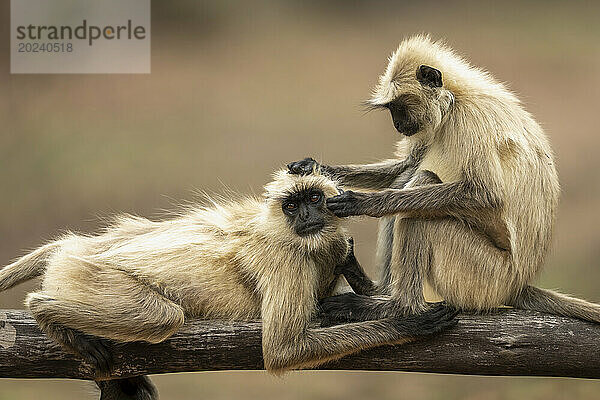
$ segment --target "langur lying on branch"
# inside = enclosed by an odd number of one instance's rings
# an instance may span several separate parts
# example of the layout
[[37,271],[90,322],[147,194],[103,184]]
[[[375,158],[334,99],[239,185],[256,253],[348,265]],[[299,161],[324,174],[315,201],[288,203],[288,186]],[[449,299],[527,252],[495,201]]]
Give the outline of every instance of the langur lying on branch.
[[104,399],[118,399],[123,393],[133,399],[154,399],[157,393],[147,377],[139,377],[110,380],[112,342],[143,341],[153,343],[164,341],[179,329],[187,318],[215,318],[233,320],[263,319],[262,343],[265,368],[274,373],[281,373],[289,369],[314,367],[357,351],[381,345],[406,343],[419,336],[431,335],[455,324],[456,311],[441,304],[423,313],[390,317],[374,321],[350,323],[332,327],[311,328],[310,323],[318,312],[317,301],[332,294],[339,280],[339,273],[344,273],[352,287],[361,294],[372,294],[373,288],[353,254],[352,243],[338,218],[326,208],[326,198],[337,194],[336,182],[316,172],[304,177],[279,171],[265,189],[264,198],[248,198],[226,202],[215,202],[209,207],[194,207],[176,218],[158,222],[135,216],[118,216],[113,224],[97,235],[81,235],[70,233],[32,252],[0,271],[0,291],[39,275],[43,276],[41,291],[28,294],[26,304],[44,332],[94,367]]

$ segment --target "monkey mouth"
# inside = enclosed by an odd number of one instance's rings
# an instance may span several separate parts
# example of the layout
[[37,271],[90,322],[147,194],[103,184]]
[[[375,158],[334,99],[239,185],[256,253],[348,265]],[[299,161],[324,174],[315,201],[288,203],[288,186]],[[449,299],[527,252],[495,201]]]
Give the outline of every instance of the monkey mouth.
[[396,130],[400,133],[406,136],[411,136],[419,132],[420,128],[419,124],[413,123],[408,123],[396,126]]
[[316,222],[318,223],[309,223],[301,225],[296,228],[296,233],[300,236],[306,236],[311,234],[315,234],[319,232],[324,228],[325,224],[321,222]]

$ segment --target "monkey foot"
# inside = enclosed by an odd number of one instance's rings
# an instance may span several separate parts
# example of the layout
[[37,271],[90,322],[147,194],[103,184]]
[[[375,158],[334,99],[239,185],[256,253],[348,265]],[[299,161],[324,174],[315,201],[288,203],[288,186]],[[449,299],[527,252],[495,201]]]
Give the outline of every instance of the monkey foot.
[[326,327],[342,323],[363,321],[379,319],[389,317],[388,312],[392,303],[390,298],[379,297],[360,295],[353,293],[345,293],[340,295],[329,297],[321,300],[319,304],[321,321],[321,326]]
[[372,296],[358,295],[354,293],[345,293],[340,295],[329,297],[322,300],[319,305],[320,309],[321,326],[325,327],[348,322],[356,322],[386,318],[398,318],[425,314],[432,310],[436,310],[447,305],[443,302],[437,303],[426,303],[409,306],[404,306],[397,301],[388,296]]
[[458,310],[442,302],[440,303],[435,303],[424,312],[407,316],[397,316],[397,322],[398,328],[400,332],[404,332],[411,336],[428,336],[433,335],[456,325],[458,321],[456,317],[458,314]]
[[104,381],[96,381],[97,386],[101,391],[101,400],[117,399],[130,400],[154,400],[158,399],[158,393],[156,388],[149,378],[145,376],[137,376],[133,377]]
[[80,333],[77,333],[70,344],[70,345],[81,358],[95,369],[96,377],[101,378],[105,378],[111,375],[113,368],[113,358],[110,349],[110,341],[105,339]]

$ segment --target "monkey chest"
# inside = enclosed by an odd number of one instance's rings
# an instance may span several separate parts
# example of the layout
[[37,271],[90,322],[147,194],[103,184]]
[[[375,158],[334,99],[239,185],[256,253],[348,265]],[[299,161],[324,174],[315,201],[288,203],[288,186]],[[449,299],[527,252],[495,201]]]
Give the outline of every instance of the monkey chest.
[[423,157],[419,164],[416,172],[425,170],[433,172],[440,178],[442,182],[453,182],[461,179],[462,172],[457,162],[454,161],[450,155],[450,152],[445,149],[441,146],[432,146]]

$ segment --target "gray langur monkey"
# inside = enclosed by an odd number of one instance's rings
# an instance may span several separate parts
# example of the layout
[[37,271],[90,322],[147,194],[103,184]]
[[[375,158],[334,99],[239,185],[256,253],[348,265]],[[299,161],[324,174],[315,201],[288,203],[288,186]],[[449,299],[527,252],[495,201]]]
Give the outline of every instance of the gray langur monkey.
[[[327,200],[327,207],[338,216],[365,215],[381,218],[378,239],[378,265],[383,272],[379,287],[380,297],[368,297],[350,293],[323,300],[323,310],[335,321],[366,320],[422,311],[427,307],[423,294],[423,284],[426,279],[435,291],[452,305],[462,310],[487,311],[503,305],[600,322],[600,305],[532,286],[531,282],[540,271],[549,248],[559,193],[559,185],[551,148],[542,129],[523,107],[517,97],[488,73],[474,67],[443,44],[431,41],[428,36],[415,36],[402,42],[393,54],[368,103],[371,108],[389,110],[396,131],[404,135],[398,145],[397,158],[370,165],[321,166],[322,172],[339,180],[343,186],[362,189],[370,192],[347,192]],[[291,173],[303,174],[317,165],[312,158],[288,164]]]
[[134,216],[120,216],[100,234],[87,236],[70,233],[32,252],[0,271],[0,291],[39,275],[43,276],[41,291],[28,294],[26,304],[44,332],[93,366],[96,371],[103,399],[155,399],[156,393],[148,377],[109,380],[111,369],[111,341],[123,342],[138,341],[157,343],[166,339],[179,329],[187,318],[215,318],[233,320],[263,319],[262,344],[265,369],[279,374],[289,369],[313,367],[358,351],[380,345],[405,343],[419,336],[430,335],[455,324],[456,311],[442,304],[425,313],[329,327],[309,326],[318,311],[317,300],[331,295],[339,279],[339,273],[344,273],[351,286],[360,293],[370,293],[372,289],[352,251],[352,244],[340,219],[327,210],[325,199],[338,194],[337,183],[317,172],[307,176],[298,176],[279,171],[272,182],[266,185],[264,197],[214,202],[210,207],[192,207],[177,218],[157,222]]

